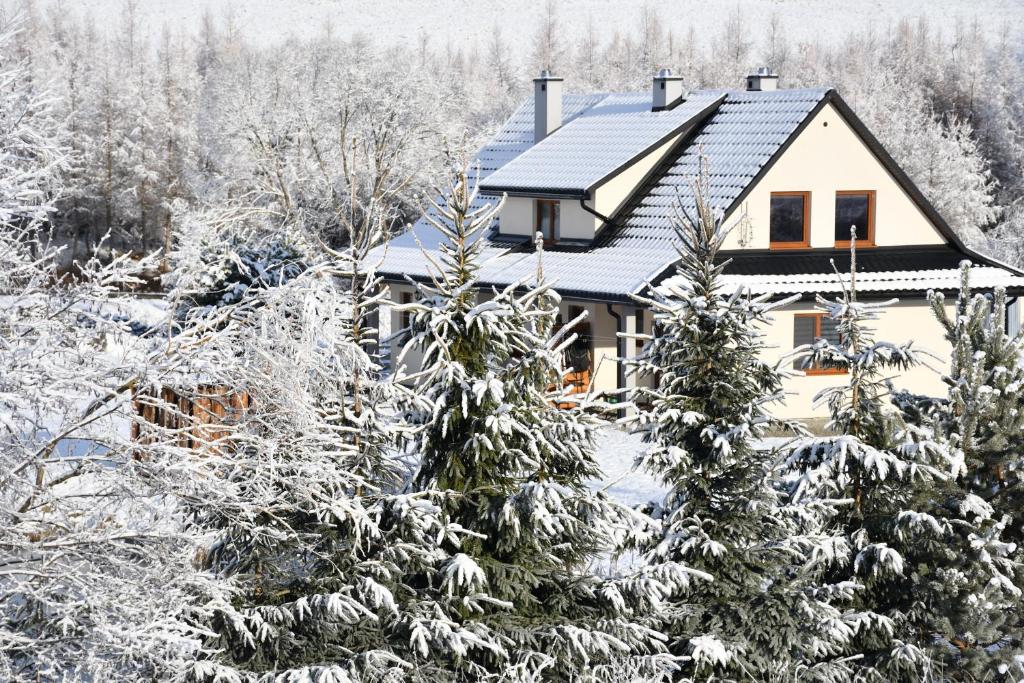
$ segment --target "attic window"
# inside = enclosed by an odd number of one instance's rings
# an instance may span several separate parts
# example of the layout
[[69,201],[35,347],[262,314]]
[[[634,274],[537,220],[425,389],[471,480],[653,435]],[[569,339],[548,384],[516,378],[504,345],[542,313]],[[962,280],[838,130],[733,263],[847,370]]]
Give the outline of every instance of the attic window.
[[551,243],[556,242],[560,233],[559,219],[560,217],[560,202],[552,200],[536,200],[535,231],[541,232],[545,243]]
[[875,191],[840,191],[836,193],[835,216],[835,247],[840,248],[848,248],[850,244],[851,227],[856,225],[857,246],[874,246],[874,221]]
[[770,195],[770,249],[804,248],[809,247],[810,241],[810,192],[775,192]]
[[[836,320],[821,312],[814,313],[799,313],[794,315],[794,348],[812,344],[819,339],[824,339],[834,345],[838,346],[842,343]],[[808,358],[804,357],[794,360],[794,369],[802,370],[808,375],[843,374],[843,370],[835,368],[823,368],[813,363]]]

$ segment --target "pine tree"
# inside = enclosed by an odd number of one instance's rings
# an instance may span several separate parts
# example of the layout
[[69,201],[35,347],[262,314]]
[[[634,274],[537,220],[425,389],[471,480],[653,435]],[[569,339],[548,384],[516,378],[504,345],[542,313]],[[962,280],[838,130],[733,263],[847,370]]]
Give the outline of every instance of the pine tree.
[[[1007,310],[1005,289],[997,288],[990,296],[971,292],[971,265],[966,261],[961,264],[961,286],[951,314],[941,292],[928,293],[935,317],[943,327],[952,350],[949,373],[942,377],[948,388],[947,397],[933,398],[898,392],[893,398],[907,419],[931,425],[946,446],[963,454],[964,466],[959,476],[948,485],[947,497],[964,507],[971,506],[972,524],[951,552],[960,555],[959,582],[971,581],[972,599],[945,603],[947,613],[942,638],[957,655],[957,667],[977,676],[1002,664],[1012,668],[1015,656],[1021,655],[1021,584],[1023,577],[1020,548],[1024,537],[1024,496],[1019,489],[1021,482],[1024,413],[1021,409],[1024,389],[1024,335],[1009,336],[1006,329]],[[1006,561],[1010,542],[1016,547],[1015,562]],[[1016,579],[1016,589],[1007,582]]]
[[781,396],[781,376],[778,368],[762,360],[763,343],[758,328],[783,301],[774,304],[740,290],[725,292],[719,253],[728,231],[707,200],[711,191],[704,161],[701,176],[692,181],[697,215],[677,204],[675,226],[680,245],[676,277],[642,303],[652,308],[656,333],[633,370],[654,377],[654,387],[637,389],[633,401],[650,406],[635,417],[635,427],[651,445],[637,462],[671,489],[657,512],[663,528],[646,551],[646,560],[658,571],[698,571],[712,579],[707,583],[677,585],[662,615],[662,627],[672,640],[672,653],[689,657],[684,671],[695,678],[762,679],[791,676],[841,681],[847,668],[840,658],[860,616],[845,613],[833,604],[849,598],[856,586],[849,583],[829,585],[820,579],[825,569],[849,555],[845,542],[824,532],[823,525],[834,512],[830,501],[808,498],[790,505],[777,476],[777,455],[756,443],[770,426],[779,426],[767,410]]
[[488,598],[462,609],[459,617],[501,637],[508,654],[479,661],[488,671],[515,680],[620,680],[626,671],[660,678],[674,667],[664,656],[661,635],[640,624],[633,616],[645,614],[660,597],[660,581],[647,575],[602,579],[590,573],[587,566],[608,550],[638,517],[587,489],[586,481],[600,476],[593,456],[595,419],[578,409],[564,410],[557,407],[571,402],[562,389],[561,354],[574,338],[555,331],[559,298],[538,272],[536,283],[522,282],[478,298],[477,279],[484,234],[500,206],[478,202],[470,175],[464,169],[452,174],[442,202],[433,203],[426,216],[441,238],[438,271],[429,284],[418,284],[419,301],[405,306],[412,314],[410,345],[425,352],[416,387],[431,407],[410,417],[420,430],[414,451],[421,464],[412,488],[424,492],[438,491],[444,496],[444,518],[474,534],[449,552],[458,552],[459,570],[479,576],[479,591]]
[[[482,670],[472,663],[480,649],[502,657],[504,645],[486,629],[460,623],[461,612],[482,610],[478,576],[456,551],[470,532],[444,518],[441,493],[398,490],[409,475],[399,453],[403,426],[394,418],[410,393],[382,376],[374,351],[377,334],[372,318],[383,294],[367,253],[381,238],[389,215],[387,205],[350,206],[347,247],[339,252],[322,245],[318,260],[285,278],[268,275],[260,285],[241,288],[234,302],[189,313],[171,347],[195,347],[193,373],[201,373],[209,384],[244,388],[251,402],[215,440],[201,445],[208,476],[198,478],[203,494],[193,493],[196,523],[214,538],[199,554],[204,566],[223,581],[233,598],[196,606],[197,619],[213,633],[209,646],[223,654],[196,664],[193,676],[203,681],[224,678],[295,680],[305,676],[318,680],[479,680]],[[241,220],[248,221],[255,212],[242,212]]]
[[844,282],[843,298],[833,302],[819,297],[819,307],[836,321],[840,343],[818,340],[809,351],[809,362],[849,374],[848,384],[824,390],[816,398],[827,405],[832,418],[828,426],[838,436],[810,439],[795,446],[789,462],[805,473],[810,488],[823,488],[852,503],[838,521],[856,554],[841,575],[863,583],[865,590],[858,594],[858,607],[874,615],[857,633],[854,650],[860,653],[858,676],[898,681],[915,681],[937,676],[969,680],[987,670],[992,674],[1003,655],[995,651],[990,658],[976,640],[1004,622],[999,614],[1013,597],[1011,547],[999,539],[1000,528],[988,506],[976,496],[964,493],[955,482],[963,467],[962,453],[937,437],[929,425],[908,420],[892,407],[886,380],[887,372],[905,370],[919,363],[919,353],[910,342],[901,345],[875,340],[868,323],[894,302],[861,302],[856,297],[856,260],[854,247],[849,284]]
[[213,385],[245,389],[250,405],[199,443],[201,473],[179,484],[189,492],[195,523],[212,538],[197,556],[203,566],[221,580],[230,598],[195,605],[196,620],[212,634],[207,646],[220,655],[197,662],[191,675],[198,680],[298,680],[453,680],[475,679],[476,670],[459,663],[477,648],[502,652],[501,644],[484,630],[464,627],[449,615],[475,606],[474,574],[463,572],[459,557],[439,545],[458,546],[466,531],[444,519],[437,496],[431,493],[397,491],[405,470],[397,456],[397,426],[391,420],[403,391],[379,377],[372,357],[353,339],[352,306],[336,263],[318,264],[284,285],[256,290],[245,301],[216,310],[205,326],[194,316],[170,344],[195,348],[191,370]]

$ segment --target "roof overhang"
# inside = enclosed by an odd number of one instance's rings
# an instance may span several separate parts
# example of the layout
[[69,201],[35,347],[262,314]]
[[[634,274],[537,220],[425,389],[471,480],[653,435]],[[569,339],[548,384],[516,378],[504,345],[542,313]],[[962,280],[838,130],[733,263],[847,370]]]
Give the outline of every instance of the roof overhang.
[[582,199],[586,200],[591,198],[591,192],[586,190],[563,188],[547,188],[542,191],[529,188],[524,188],[500,186],[480,186],[479,193],[486,196],[494,196],[507,195],[513,197],[526,197],[540,199]]

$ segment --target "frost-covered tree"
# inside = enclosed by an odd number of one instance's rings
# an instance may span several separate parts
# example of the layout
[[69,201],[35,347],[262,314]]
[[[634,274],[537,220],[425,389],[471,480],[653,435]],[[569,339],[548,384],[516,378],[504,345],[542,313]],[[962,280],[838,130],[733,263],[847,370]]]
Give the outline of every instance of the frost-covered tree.
[[[418,302],[405,305],[412,315],[409,347],[423,350],[422,368],[411,377],[430,407],[409,416],[419,431],[412,449],[420,464],[412,490],[443,494],[443,517],[473,533],[449,551],[459,553],[459,572],[472,576],[480,597],[459,612],[461,619],[499,637],[506,651],[477,660],[484,670],[514,680],[621,680],[627,671],[660,678],[674,667],[663,655],[662,636],[639,623],[663,590],[659,578],[648,575],[600,578],[587,569],[623,535],[643,533],[642,519],[587,488],[586,481],[600,475],[593,456],[595,420],[579,409],[563,410],[556,406],[573,403],[564,393],[561,354],[574,337],[555,330],[559,297],[541,277],[499,291],[479,292],[477,275],[484,234],[501,205],[478,201],[469,172],[458,170],[425,215],[440,241],[440,255],[431,282],[418,284]],[[680,571],[676,581],[685,581],[690,574]]]
[[983,500],[956,485],[963,468],[963,453],[935,434],[930,424],[907,420],[891,405],[885,373],[904,370],[920,362],[920,352],[909,342],[901,345],[875,340],[868,324],[894,302],[862,302],[856,298],[856,260],[854,251],[849,282],[844,282],[843,298],[831,302],[819,296],[819,308],[835,320],[840,342],[818,339],[810,350],[809,363],[848,374],[848,383],[821,391],[816,399],[829,407],[831,418],[828,428],[837,434],[796,443],[789,463],[804,473],[801,490],[825,491],[852,502],[838,520],[855,553],[841,574],[866,586],[857,599],[858,606],[875,616],[858,630],[854,641],[859,676],[911,681],[940,676],[973,681],[1009,661],[1013,652],[1001,646],[1006,627],[1004,612],[1020,595],[1013,583],[1016,567],[1010,556],[1014,547],[1001,539],[1002,524]]
[[257,290],[282,285],[295,278],[308,268],[311,254],[311,246],[293,231],[279,231],[268,225],[271,212],[251,207],[231,205],[182,214],[177,220],[176,237],[170,257],[174,269],[163,279],[170,289],[168,296],[177,319],[183,320],[190,316],[206,316],[214,308],[238,303],[256,294]]
[[938,433],[964,455],[964,485],[1000,510],[1013,515],[1014,521],[1007,527],[1008,537],[1018,543],[1024,540],[1023,500],[1020,484],[1024,462],[1021,455],[1024,444],[1024,394],[1024,336],[1007,334],[1006,324],[1008,308],[1005,290],[999,288],[988,294],[971,291],[971,265],[966,261],[961,266],[961,287],[951,311],[942,292],[930,292],[929,299],[935,316],[943,328],[952,350],[948,372],[942,376],[949,393],[941,398],[914,396],[902,391],[894,397],[909,419],[935,424]]
[[[415,397],[382,375],[374,353],[377,332],[372,320],[382,292],[366,253],[382,236],[393,209],[373,198],[357,206],[354,190],[334,207],[340,227],[347,231],[348,246],[339,252],[322,246],[318,262],[288,281],[247,290],[239,302],[189,316],[171,345],[195,349],[192,373],[205,383],[247,393],[248,406],[215,432],[219,440],[203,445],[206,476],[181,482],[193,503],[197,525],[213,538],[200,552],[201,563],[227,587],[232,599],[197,604],[198,619],[212,634],[208,646],[220,653],[196,664],[193,677],[204,680],[223,678],[290,680],[307,676],[316,680],[479,680],[485,672],[475,661],[505,654],[504,642],[487,628],[463,619],[463,614],[484,610],[492,601],[480,591],[480,577],[460,549],[476,535],[448,517],[445,491],[399,491],[409,474],[399,453],[402,425],[394,417],[407,400],[416,406]],[[364,163],[366,150],[354,145],[350,163]],[[351,184],[354,174],[337,181]]]
[[189,596],[209,594],[210,585],[191,565],[192,538],[183,531],[182,520],[159,480],[153,480],[128,437],[132,392],[152,372],[147,341],[134,335],[126,322],[139,310],[124,290],[138,284],[138,271],[149,264],[122,258],[105,261],[92,257],[78,261],[71,277],[64,270],[59,249],[39,240],[60,190],[67,158],[49,126],[50,100],[31,83],[22,65],[9,61],[9,32],[0,39],[0,161],[0,559],[0,679],[17,683],[66,680],[173,680],[202,648],[202,636],[189,625]]
[[[247,392],[249,405],[224,428],[226,435],[203,448],[203,477],[180,482],[192,499],[197,526],[210,532],[212,541],[201,549],[200,560],[228,588],[231,599],[197,604],[200,622],[214,635],[208,645],[219,653],[196,664],[192,675],[199,680],[252,679],[292,680],[306,676],[316,680],[455,680],[456,661],[478,648],[501,650],[487,634],[464,628],[447,615],[474,599],[461,592],[471,577],[451,573],[459,561],[437,547],[441,539],[456,544],[463,531],[443,518],[440,505],[427,494],[399,494],[394,491],[403,469],[394,456],[395,428],[372,420],[373,411],[384,411],[398,388],[376,383],[374,362],[353,340],[348,293],[333,267],[314,267],[283,286],[264,289],[230,311],[231,324],[184,331],[173,343],[190,344],[196,335],[217,336],[204,342],[205,355],[212,354],[205,379]],[[361,405],[353,401],[353,378],[361,373]],[[370,439],[364,438],[367,423],[383,428]]]
[[[647,343],[633,371],[654,378],[653,387],[636,389],[633,402],[649,406],[631,420],[649,446],[637,463],[671,489],[655,512],[662,529],[646,548],[645,561],[673,590],[659,617],[675,654],[688,657],[684,671],[695,678],[768,679],[795,677],[841,681],[847,666],[840,660],[861,618],[836,606],[857,588],[850,582],[828,585],[822,573],[849,556],[845,539],[830,535],[823,526],[835,512],[830,501],[809,498],[790,505],[777,473],[778,455],[757,442],[770,426],[779,426],[767,409],[782,396],[780,369],[762,359],[763,341],[758,328],[781,303],[726,289],[718,256],[728,231],[710,203],[707,173],[692,181],[697,213],[677,204],[675,226],[679,241],[676,277],[653,295],[639,300],[653,310],[654,339]],[[693,570],[711,578],[707,584],[675,583],[670,577]]]

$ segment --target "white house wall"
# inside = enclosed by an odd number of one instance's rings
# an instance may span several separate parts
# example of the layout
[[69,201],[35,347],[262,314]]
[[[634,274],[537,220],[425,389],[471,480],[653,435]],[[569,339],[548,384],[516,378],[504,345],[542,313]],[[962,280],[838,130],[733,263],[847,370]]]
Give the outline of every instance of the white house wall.
[[[924,357],[926,362],[940,371],[948,365],[951,348],[945,339],[940,324],[936,321],[929,305],[924,299],[913,299],[900,302],[884,310],[877,320],[868,323],[874,330],[874,339],[899,344],[911,341],[918,350],[932,352],[937,358]],[[792,418],[827,417],[827,407],[813,405],[814,396],[824,389],[845,384],[849,380],[846,374],[794,376],[784,382],[784,389],[787,394],[785,404],[773,407],[772,411],[777,417]],[[813,302],[803,301],[776,311],[772,324],[763,329],[766,348],[762,355],[764,360],[774,363],[784,354],[793,351],[795,314],[816,312]],[[937,371],[922,365],[892,377],[895,388],[932,396],[943,396],[947,392]],[[952,305],[948,304],[947,311],[952,313]]]
[[[581,208],[577,200],[561,200],[559,208],[559,239],[591,240],[598,228],[598,218]],[[500,230],[502,234],[532,236],[535,229],[535,199],[526,197],[507,197],[500,213]]]
[[879,246],[944,244],[945,240],[928,219],[831,104],[826,104],[794,140],[730,216],[730,220],[740,220],[744,214],[749,221],[746,231],[738,225],[727,238],[726,248],[768,249],[769,245],[770,193],[786,191],[810,191],[810,247],[815,248],[831,248],[835,242],[835,193],[844,190],[875,190],[875,244]]
[[521,235],[529,236],[533,234],[534,224],[534,199],[518,197],[507,197],[500,211],[500,230],[502,234]]
[[676,135],[648,154],[598,186],[594,191],[594,205],[599,213],[605,216],[612,216],[629,198],[651,170],[664,159],[666,155],[680,139],[681,135]]
[[[926,359],[931,366],[942,372],[948,362],[950,347],[927,302],[922,299],[907,299],[887,308],[872,325],[876,339],[900,344],[912,340],[916,349],[933,353],[938,359]],[[618,369],[617,322],[603,303],[565,299],[560,306],[563,320],[567,320],[569,305],[582,306],[587,312],[592,331],[594,364],[593,385],[595,393],[614,392],[618,386]],[[845,374],[793,376],[785,381],[786,400],[784,404],[774,406],[772,410],[776,416],[784,418],[827,418],[827,408],[812,405],[814,396],[823,389],[843,384],[848,380]],[[802,301],[778,310],[771,324],[763,328],[765,348],[762,357],[768,362],[774,363],[793,350],[794,318],[795,314],[816,312],[813,302]],[[940,396],[946,393],[938,371],[923,365],[894,377],[894,386],[927,395]],[[405,351],[404,363],[406,374],[420,370],[423,355],[413,348]],[[403,284],[391,284],[391,299],[398,302],[403,291],[411,292],[413,288]],[[652,317],[649,311],[643,311],[643,334],[651,334]],[[391,330],[397,332],[400,328],[399,313],[391,309]],[[612,305],[618,315],[631,315],[634,309],[630,306]],[[650,377],[626,380],[628,384],[638,383],[650,386]],[[395,359],[402,350],[399,341],[397,337],[391,351]],[[952,303],[946,307],[952,313]]]

